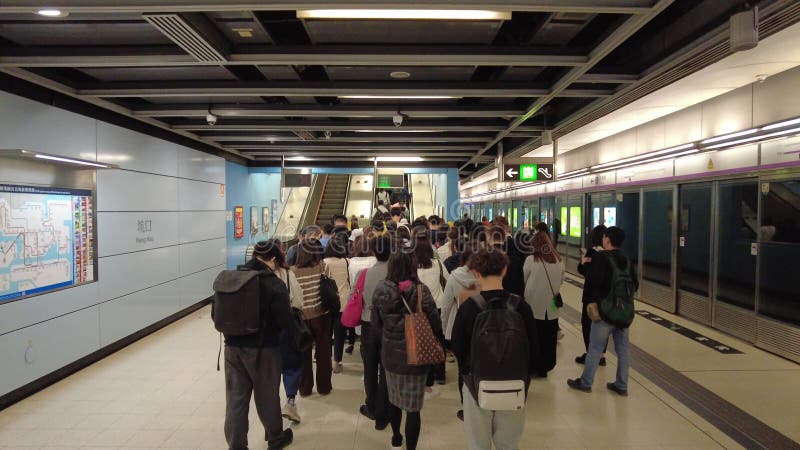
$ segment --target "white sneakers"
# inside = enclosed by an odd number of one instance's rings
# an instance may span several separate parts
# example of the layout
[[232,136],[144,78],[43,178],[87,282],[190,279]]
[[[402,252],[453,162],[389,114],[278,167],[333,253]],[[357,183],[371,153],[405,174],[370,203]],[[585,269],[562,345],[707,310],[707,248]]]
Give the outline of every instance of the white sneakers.
[[282,417],[286,418],[291,421],[295,423],[301,423],[301,418],[297,410],[296,405],[291,404],[287,402],[282,408]]

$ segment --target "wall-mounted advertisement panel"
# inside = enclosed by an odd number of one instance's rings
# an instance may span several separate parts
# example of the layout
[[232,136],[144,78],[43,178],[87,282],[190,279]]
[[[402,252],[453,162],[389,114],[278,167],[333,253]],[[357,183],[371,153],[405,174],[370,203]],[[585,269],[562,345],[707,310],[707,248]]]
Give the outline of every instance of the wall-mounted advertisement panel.
[[0,184],[0,303],[91,282],[96,279],[95,262],[94,202],[91,190]]
[[569,232],[571,237],[577,238],[581,238],[581,218],[582,210],[580,206],[571,206],[570,209],[570,215]]
[[604,207],[604,226],[609,227],[616,226],[617,222],[616,213],[617,207]]

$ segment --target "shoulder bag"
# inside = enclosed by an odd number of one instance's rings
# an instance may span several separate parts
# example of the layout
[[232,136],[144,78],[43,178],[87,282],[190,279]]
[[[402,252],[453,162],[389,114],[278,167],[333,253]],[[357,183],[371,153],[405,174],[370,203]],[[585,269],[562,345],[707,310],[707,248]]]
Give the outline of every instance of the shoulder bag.
[[345,327],[353,328],[360,325],[361,318],[363,310],[363,292],[365,284],[365,280],[367,269],[365,269],[360,272],[352,292],[342,313],[341,322]]
[[548,281],[548,287],[550,288],[552,296],[552,305],[555,307],[552,309],[560,308],[564,306],[562,297],[560,293],[556,293],[553,291],[552,284],[550,280],[548,272],[546,268],[546,265],[543,259],[540,259]]
[[445,356],[444,349],[434,335],[432,329],[423,309],[423,290],[422,285],[420,282],[417,286],[417,303],[416,312],[411,310],[402,293],[400,293],[401,298],[409,314],[405,316],[405,331],[407,362],[408,366],[427,366],[439,364],[445,362]]
[[332,278],[325,274],[325,270],[323,270],[320,277],[320,294],[322,306],[330,313],[333,314],[340,312],[341,306],[337,284]]

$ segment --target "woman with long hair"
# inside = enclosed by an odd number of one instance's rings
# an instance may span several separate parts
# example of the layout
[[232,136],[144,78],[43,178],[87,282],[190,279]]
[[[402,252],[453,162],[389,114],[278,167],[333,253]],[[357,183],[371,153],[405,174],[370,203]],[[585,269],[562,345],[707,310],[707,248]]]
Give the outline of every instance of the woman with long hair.
[[[347,256],[348,252],[348,240],[344,234],[338,234],[333,237],[326,248],[322,265],[324,274],[335,281],[338,288],[340,301],[345,302],[349,295],[351,289]],[[355,329],[344,327],[341,323],[341,312],[332,314],[334,338],[333,367],[333,373],[341,373],[343,369],[342,362],[345,338],[348,340],[348,354],[352,353],[355,341]]]
[[564,280],[564,263],[548,235],[542,232],[535,234],[531,241],[533,254],[526,258],[523,268],[523,272],[525,283],[524,298],[533,311],[541,354],[536,368],[538,377],[546,377],[548,372],[554,368],[556,363],[556,352],[558,328],[559,307],[556,306],[555,299]]
[[[316,380],[317,391],[322,395],[328,395],[332,389],[331,380],[331,360],[332,336],[330,312],[323,306],[321,297],[320,284],[323,268],[321,262],[323,248],[318,240],[313,238],[298,243],[296,264],[289,269],[295,274],[303,290],[303,305],[302,309],[306,322],[314,337],[315,358],[317,363]],[[310,348],[303,353],[303,367],[299,393],[303,397],[311,395],[315,382],[312,361],[312,349]]]
[[376,289],[373,298],[372,332],[381,339],[381,359],[385,367],[390,406],[390,422],[392,430],[392,449],[401,449],[403,444],[403,436],[400,431],[402,412],[406,411],[405,437],[407,450],[416,450],[421,426],[420,412],[423,406],[426,377],[429,368],[425,366],[410,366],[407,362],[405,331],[405,319],[410,311],[417,311],[417,286],[422,284],[422,308],[437,339],[443,344],[444,338],[438,311],[430,291],[417,277],[417,265],[413,253],[410,248],[400,245],[392,254],[388,262],[388,270],[386,278]]

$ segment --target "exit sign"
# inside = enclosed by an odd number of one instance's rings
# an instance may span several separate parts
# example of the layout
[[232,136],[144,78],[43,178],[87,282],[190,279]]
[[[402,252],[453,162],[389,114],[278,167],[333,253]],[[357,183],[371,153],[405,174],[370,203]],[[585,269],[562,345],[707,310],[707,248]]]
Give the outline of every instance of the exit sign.
[[554,165],[549,163],[520,163],[516,164],[504,163],[503,168],[503,182],[522,182],[545,181],[553,181],[555,178]]

